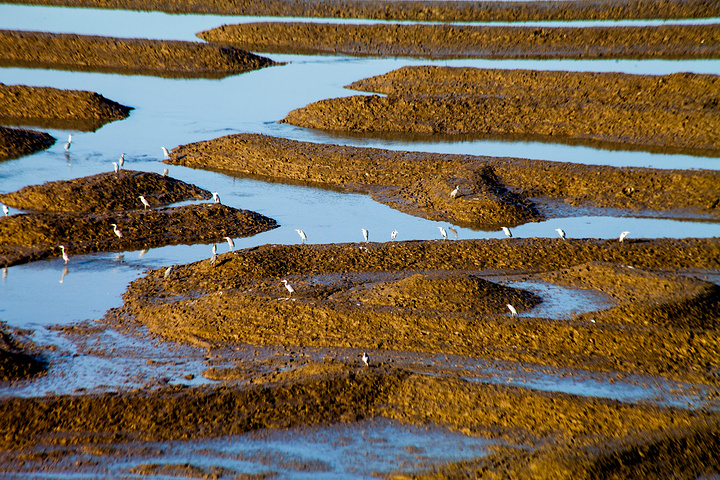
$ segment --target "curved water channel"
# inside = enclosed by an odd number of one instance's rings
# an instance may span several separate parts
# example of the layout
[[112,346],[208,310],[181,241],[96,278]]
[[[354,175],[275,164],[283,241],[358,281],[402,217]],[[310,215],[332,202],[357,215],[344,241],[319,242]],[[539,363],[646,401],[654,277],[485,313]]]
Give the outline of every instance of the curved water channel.
[[[617,166],[650,166],[658,168],[718,169],[720,159],[529,142],[473,141],[412,142],[335,136],[278,123],[289,111],[320,99],[357,94],[342,87],[360,79],[389,72],[405,65],[443,65],[493,68],[621,72],[651,74],[689,72],[718,74],[720,60],[663,61],[481,60],[434,61],[400,58],[371,58],[270,54],[269,58],[287,64],[217,80],[164,78],[17,68],[0,68],[0,82],[93,91],[134,109],[126,120],[113,122],[94,132],[48,131],[60,141],[49,150],[0,164],[0,192],[10,192],[30,184],[81,177],[109,170],[122,152],[128,169],[163,172],[161,149],[244,131],[307,141],[406,150],[516,157]],[[66,270],[59,258],[4,269],[0,281],[0,320],[35,332],[33,338],[38,344],[55,345],[50,374],[37,380],[0,387],[0,396],[78,393],[147,386],[160,375],[170,383],[209,383],[199,375],[206,366],[204,351],[148,343],[138,346],[136,337],[128,338],[109,330],[97,336],[93,347],[52,327],[102,317],[107,309],[121,305],[121,295],[128,283],[148,269],[210,257],[210,245],[179,245],[145,251],[102,253],[73,257]],[[399,230],[398,240],[438,238],[438,222],[412,217],[375,202],[367,196],[292,185],[237,178],[206,171],[170,166],[170,175],[220,194],[224,204],[256,211],[277,220],[282,227],[253,237],[234,240],[238,249],[265,243],[299,243],[295,228],[303,228],[311,243],[360,242],[360,228],[368,228],[371,241],[388,241],[391,230]],[[194,33],[226,23],[269,19],[8,5],[0,5],[0,28],[197,41]],[[532,366],[500,366],[481,364],[474,379],[633,401],[641,400],[692,406],[703,404],[702,393],[691,387],[628,377],[625,381],[570,376],[565,372],[541,370],[528,374]],[[555,237],[555,228],[562,227],[569,237],[612,238],[625,229],[634,237],[720,237],[720,224],[715,223],[588,213],[584,215],[522,225],[512,230],[515,237]],[[542,292],[553,300],[544,315],[562,317],[564,302],[573,300],[575,311],[598,308],[596,304],[556,286]],[[457,228],[459,238],[501,238],[503,233]],[[144,352],[133,360],[113,357],[129,345]],[[73,146],[67,155],[62,145],[68,133],[73,133]],[[408,359],[407,365],[440,359]],[[350,358],[358,352],[340,352]]]

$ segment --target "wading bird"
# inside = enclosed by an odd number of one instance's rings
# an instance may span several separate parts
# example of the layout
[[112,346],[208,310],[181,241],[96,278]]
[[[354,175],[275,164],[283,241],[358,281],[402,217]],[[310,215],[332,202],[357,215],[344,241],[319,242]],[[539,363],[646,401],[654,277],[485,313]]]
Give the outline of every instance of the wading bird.
[[72,143],[72,135],[71,133],[68,137],[68,141],[65,143],[64,148],[67,152],[70,148]]
[[122,153],[119,159],[118,165],[119,163],[119,168],[123,168],[125,159],[125,155],[126,154]]
[[566,238],[565,233],[562,229],[558,228],[557,227],[556,231],[563,240],[567,239]]
[[398,233],[398,231],[397,230],[393,230],[391,233],[391,241],[395,241],[396,237]]
[[443,227],[439,226],[439,230],[444,240],[447,240],[447,233]]
[[213,243],[212,250],[213,255],[216,255],[217,253],[217,246],[218,245],[214,244]]
[[223,238],[227,241],[230,251],[233,251],[235,245],[233,239],[227,236]]
[[363,236],[365,242],[367,243],[369,240],[369,233],[367,229],[363,228],[364,229],[361,229]]
[[60,245],[60,248],[62,252],[62,257],[64,261],[65,264],[67,264],[69,260],[69,257],[65,250],[65,246],[64,245]]
[[2,209],[5,216],[8,216],[9,214],[9,208],[5,205],[3,203]]
[[303,230],[299,229],[294,230],[297,232],[301,239],[301,243],[303,244],[307,241],[307,237]]
[[511,316],[513,316],[513,317],[517,315],[517,310],[510,304],[508,304],[506,305],[510,312]]
[[162,146],[164,147],[161,147],[164,155],[164,158],[167,159],[170,157],[170,154],[166,147]]
[[117,162],[112,162],[114,171],[114,173],[118,173],[119,171],[119,166]]
[[173,267],[174,266],[170,266],[165,270],[164,277],[165,279],[169,277],[172,271]]
[[167,176],[169,172],[168,168],[165,168],[162,175],[165,176]]
[[456,229],[452,227],[448,227],[448,231],[449,229],[453,234],[453,235],[456,240],[458,237],[458,233]]
[[150,207],[150,205],[148,201],[147,201],[143,195],[140,195],[139,198],[143,205],[144,205],[144,209],[146,209]]
[[295,290],[289,282],[285,279],[283,279],[282,282],[289,293],[291,296],[294,292],[295,294]]
[[504,227],[501,227],[503,231],[508,238],[510,238],[512,237],[512,233],[508,227],[502,226]]
[[213,254],[209,261],[211,266],[214,266],[217,260],[218,256],[216,253],[213,253]]
[[619,242],[622,243],[626,237],[630,232],[628,231],[622,231],[618,239]]
[[365,351],[363,354],[361,358],[365,365],[368,366],[369,366],[369,358]]
[[213,192],[212,195],[212,200],[217,204],[221,203],[220,199],[219,194],[218,192]]
[[456,186],[454,190],[450,193],[450,197],[453,199],[456,199],[460,192],[459,186]]
[[113,230],[115,234],[118,238],[122,238],[123,235],[121,231],[118,229],[117,224],[113,224],[115,223],[111,224],[113,226]]

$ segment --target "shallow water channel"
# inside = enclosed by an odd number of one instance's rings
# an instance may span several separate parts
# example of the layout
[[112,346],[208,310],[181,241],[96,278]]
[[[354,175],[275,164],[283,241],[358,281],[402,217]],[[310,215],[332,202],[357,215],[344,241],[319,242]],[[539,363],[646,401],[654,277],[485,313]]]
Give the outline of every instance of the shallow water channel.
[[[591,71],[663,74],[683,71],[718,74],[720,61],[498,61],[476,60],[446,61],[286,55],[267,55],[287,64],[217,80],[194,80],[11,68],[0,69],[0,82],[94,91],[134,109],[126,120],[114,122],[94,132],[48,131],[60,141],[46,151],[0,164],[0,192],[10,192],[30,184],[85,176],[109,170],[122,152],[128,169],[163,172],[161,149],[244,131],[307,141],[406,150],[516,157],[619,166],[650,166],[658,168],[718,169],[720,159],[594,148],[556,144],[494,141],[418,142],[335,136],[278,123],[289,111],[320,99],[357,94],[343,87],[351,82],[409,65],[432,64],[496,68]],[[139,336],[127,337],[109,329],[85,338],[65,334],[54,326],[101,318],[107,309],[121,305],[121,296],[128,283],[152,268],[200,260],[211,255],[210,245],[179,245],[143,251],[103,253],[73,257],[66,270],[59,258],[4,269],[0,281],[0,319],[16,327],[32,330],[31,338],[41,345],[52,346],[50,374],[40,379],[0,387],[0,396],[84,393],[174,383],[193,385],[211,382],[199,375],[207,366],[205,350],[167,345]],[[311,243],[357,242],[362,239],[360,228],[370,230],[370,241],[389,242],[391,230],[399,230],[398,240],[437,239],[440,223],[406,215],[364,196],[308,187],[236,178],[211,172],[171,166],[169,175],[219,193],[224,204],[261,213],[278,221],[280,228],[249,238],[235,239],[237,249],[263,244],[299,243],[295,228],[304,229]],[[4,5],[0,5],[0,28],[193,40],[195,32],[241,19],[237,18],[49,7]],[[695,387],[634,378],[619,382],[528,366],[475,364],[467,378],[630,401],[655,401],[662,404],[698,406],[704,402]],[[613,238],[626,229],[632,237],[720,237],[720,223],[632,217],[588,212],[579,216],[528,224],[512,229],[515,237],[552,237],[561,226],[569,237]],[[353,472],[350,466],[364,463],[363,449],[378,449],[373,455],[419,464],[426,460],[400,442],[393,452],[382,452],[386,441],[373,439],[375,428],[394,439],[407,438],[407,445],[418,446],[421,437],[427,452],[436,461],[445,457],[433,448],[451,440],[446,433],[416,433],[412,428],[370,423],[337,434],[347,440],[343,451],[357,449],[348,460],[338,459],[329,472],[362,479],[375,470],[386,471],[381,462]],[[536,286],[549,299],[542,314],[552,318],[598,306],[570,290]],[[273,442],[298,443],[292,434],[277,433],[258,440],[253,448],[277,449]],[[407,368],[430,362],[446,367],[472,361],[434,357],[407,359]],[[479,231],[456,227],[458,238],[502,238],[504,233]],[[73,133],[73,145],[68,155],[62,148],[68,133]],[[196,449],[188,444],[182,447],[167,445],[168,452]],[[320,428],[306,435],[331,435],[336,426],[324,431]],[[483,445],[464,446],[473,457]],[[133,349],[133,356],[123,356],[124,349]],[[205,442],[196,448],[216,449]],[[353,358],[358,352],[339,352]],[[370,436],[355,438],[360,430]],[[306,478],[297,471],[291,478]],[[314,471],[307,478],[320,478]],[[228,245],[217,245],[222,253]]]

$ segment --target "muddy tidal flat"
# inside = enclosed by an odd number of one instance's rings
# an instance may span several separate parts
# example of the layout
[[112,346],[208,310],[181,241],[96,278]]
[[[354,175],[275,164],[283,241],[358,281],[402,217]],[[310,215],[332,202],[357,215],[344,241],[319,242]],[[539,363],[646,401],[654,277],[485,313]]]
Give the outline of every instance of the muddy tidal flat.
[[26,155],[48,148],[55,143],[55,138],[46,133],[25,129],[11,128],[0,126],[0,161],[20,157]]

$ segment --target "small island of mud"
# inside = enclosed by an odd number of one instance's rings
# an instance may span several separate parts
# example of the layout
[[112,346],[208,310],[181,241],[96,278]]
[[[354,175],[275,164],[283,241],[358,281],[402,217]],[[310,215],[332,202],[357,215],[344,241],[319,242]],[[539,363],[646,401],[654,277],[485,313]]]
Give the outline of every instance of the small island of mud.
[[[671,216],[680,213],[689,218],[720,219],[720,173],[713,171],[664,170],[645,168],[622,168],[518,159],[398,151],[311,143],[253,134],[237,134],[175,148],[167,162],[197,168],[206,168],[234,175],[242,175],[326,185],[354,192],[368,193],[376,200],[404,212],[433,220],[448,221],[473,228],[493,230],[568,214],[568,206],[619,209],[636,213]],[[456,186],[461,188],[455,199],[450,196]]]
[[0,161],[16,158],[31,154],[48,148],[54,144],[56,139],[47,133],[24,129],[11,128],[0,126]]
[[272,60],[239,49],[192,42],[139,39],[125,39],[108,37],[2,30],[0,34],[0,66],[7,67],[36,68],[117,73],[122,74],[188,78],[218,78],[276,65]]
[[717,58],[720,54],[720,28],[716,25],[667,25],[651,27],[500,27],[444,25],[366,24],[341,24],[265,22],[227,25],[199,33],[199,37],[212,43],[236,46],[247,50],[271,53],[358,55],[413,57],[440,59],[445,58],[488,58],[497,59],[536,58],[540,59],[555,58],[598,59],[617,58],[654,59]]
[[0,123],[11,125],[29,125],[47,128],[86,131],[94,131],[107,123],[126,118],[133,108],[124,106],[93,92],[72,90],[64,90],[47,87],[33,87],[18,85],[6,85],[0,84]]
[[586,142],[594,145],[712,156],[720,156],[720,81],[717,76],[685,73],[658,76],[609,73],[506,70],[422,66],[401,68],[384,75],[357,81],[347,88],[386,95],[354,96],[323,100],[290,112],[283,122],[305,127],[325,130],[371,134],[416,134],[428,136],[441,134],[466,138],[500,138],[562,142]]
[[[252,235],[277,227],[276,221],[251,211],[240,210],[217,203],[209,203],[167,208],[156,207],[185,200],[211,198],[211,193],[192,185],[158,174],[121,170],[117,173],[108,173],[67,181],[50,182],[39,186],[28,186],[17,192],[0,196],[5,203],[19,209],[30,210],[35,213],[22,214],[0,217],[0,267],[37,260],[61,254],[59,246],[63,245],[68,255],[105,251],[137,250],[175,244],[209,243],[222,241],[227,236],[232,238]],[[151,207],[145,207],[139,198],[142,194]]]

